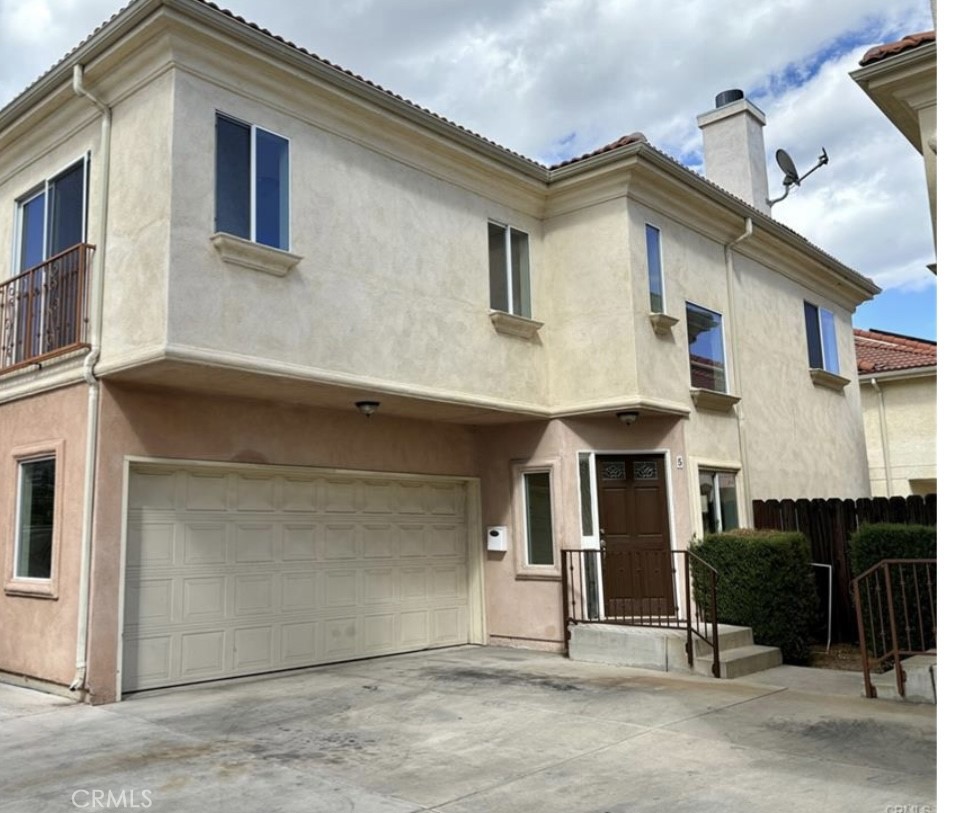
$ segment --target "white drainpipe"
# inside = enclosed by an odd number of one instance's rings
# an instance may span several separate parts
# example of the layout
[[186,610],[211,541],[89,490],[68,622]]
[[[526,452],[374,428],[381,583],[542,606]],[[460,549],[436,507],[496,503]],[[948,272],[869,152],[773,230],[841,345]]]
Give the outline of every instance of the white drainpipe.
[[750,475],[745,440],[745,417],[739,345],[739,332],[736,319],[735,287],[734,282],[735,271],[733,259],[733,248],[753,235],[753,223],[751,217],[746,217],[744,232],[724,246],[724,253],[728,299],[728,320],[731,327],[731,333],[733,385],[735,393],[741,400],[736,404],[738,433],[742,470],[742,526],[752,526],[751,513]]
[[76,672],[70,687],[70,691],[87,690],[87,668],[90,598],[90,587],[96,459],[99,425],[100,386],[94,370],[100,354],[102,326],[103,289],[106,247],[110,163],[111,108],[83,86],[83,66],[75,65],[73,71],[73,89],[76,95],[87,98],[102,113],[100,146],[101,172],[98,236],[92,269],[89,303],[90,327],[88,336],[90,348],[83,365],[84,377],[88,385],[88,403],[80,571],[77,615]]
[[883,460],[885,472],[885,481],[886,497],[893,497],[893,483],[888,440],[888,433],[885,409],[884,392],[880,387],[876,379],[872,378],[869,382],[878,394],[879,402],[879,414],[880,432],[883,454]]

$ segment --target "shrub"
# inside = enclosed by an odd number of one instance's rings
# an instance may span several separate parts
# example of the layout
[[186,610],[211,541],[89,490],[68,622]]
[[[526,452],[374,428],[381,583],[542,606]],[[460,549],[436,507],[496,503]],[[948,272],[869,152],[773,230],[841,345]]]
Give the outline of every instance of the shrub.
[[797,532],[738,530],[731,532],[709,535],[692,547],[693,551],[718,571],[718,619],[722,623],[752,627],[756,643],[780,647],[786,663],[808,663],[810,634],[818,611],[818,600],[810,564],[810,546],[805,537]]
[[851,565],[854,576],[859,576],[869,568],[884,559],[933,559],[937,557],[936,528],[931,526],[884,523],[861,525],[852,536],[849,543]]

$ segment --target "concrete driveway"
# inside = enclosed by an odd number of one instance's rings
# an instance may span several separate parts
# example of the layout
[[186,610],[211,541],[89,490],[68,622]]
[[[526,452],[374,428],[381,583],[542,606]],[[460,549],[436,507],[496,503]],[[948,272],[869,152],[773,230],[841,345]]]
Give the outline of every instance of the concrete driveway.
[[568,661],[560,656],[496,648],[468,647],[318,668],[280,676],[143,695],[106,707],[79,706],[22,689],[0,686],[0,813],[148,808],[157,813],[225,812],[396,813],[404,811],[550,813],[623,813],[627,811],[914,811],[935,811],[935,709],[761,684],[723,681]]

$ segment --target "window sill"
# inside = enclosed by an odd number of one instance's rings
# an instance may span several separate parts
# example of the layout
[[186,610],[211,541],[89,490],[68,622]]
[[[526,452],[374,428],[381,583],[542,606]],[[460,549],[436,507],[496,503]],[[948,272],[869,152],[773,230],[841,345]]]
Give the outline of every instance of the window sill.
[[530,339],[537,335],[543,323],[538,321],[496,310],[492,310],[488,313],[495,330],[499,333],[514,336],[525,339]]
[[561,575],[559,572],[551,571],[537,573],[524,570],[516,572],[515,579],[519,581],[523,580],[532,581],[561,581]]
[[842,391],[850,382],[851,380],[820,368],[810,368],[809,373],[814,385],[819,386],[826,387],[833,390]]
[[58,595],[54,585],[51,580],[24,581],[16,579],[13,579],[6,582],[4,586],[4,594],[11,596],[24,597],[53,600],[58,599]]
[[672,328],[680,322],[679,318],[663,313],[650,313],[649,318],[654,330],[658,335],[665,335],[671,332]]
[[735,404],[740,401],[740,397],[730,394],[707,389],[691,387],[690,394],[697,409],[722,412],[729,412]]
[[289,252],[249,241],[224,232],[218,232],[210,238],[215,248],[224,262],[231,265],[283,277],[301,261],[302,257]]

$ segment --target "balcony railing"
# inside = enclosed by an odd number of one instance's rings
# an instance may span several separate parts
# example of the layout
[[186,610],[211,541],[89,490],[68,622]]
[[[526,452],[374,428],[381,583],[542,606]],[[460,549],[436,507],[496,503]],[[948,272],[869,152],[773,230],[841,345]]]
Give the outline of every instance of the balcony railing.
[[0,373],[42,362],[52,357],[86,346],[88,323],[88,284],[93,245],[77,244],[13,278],[0,283]]

